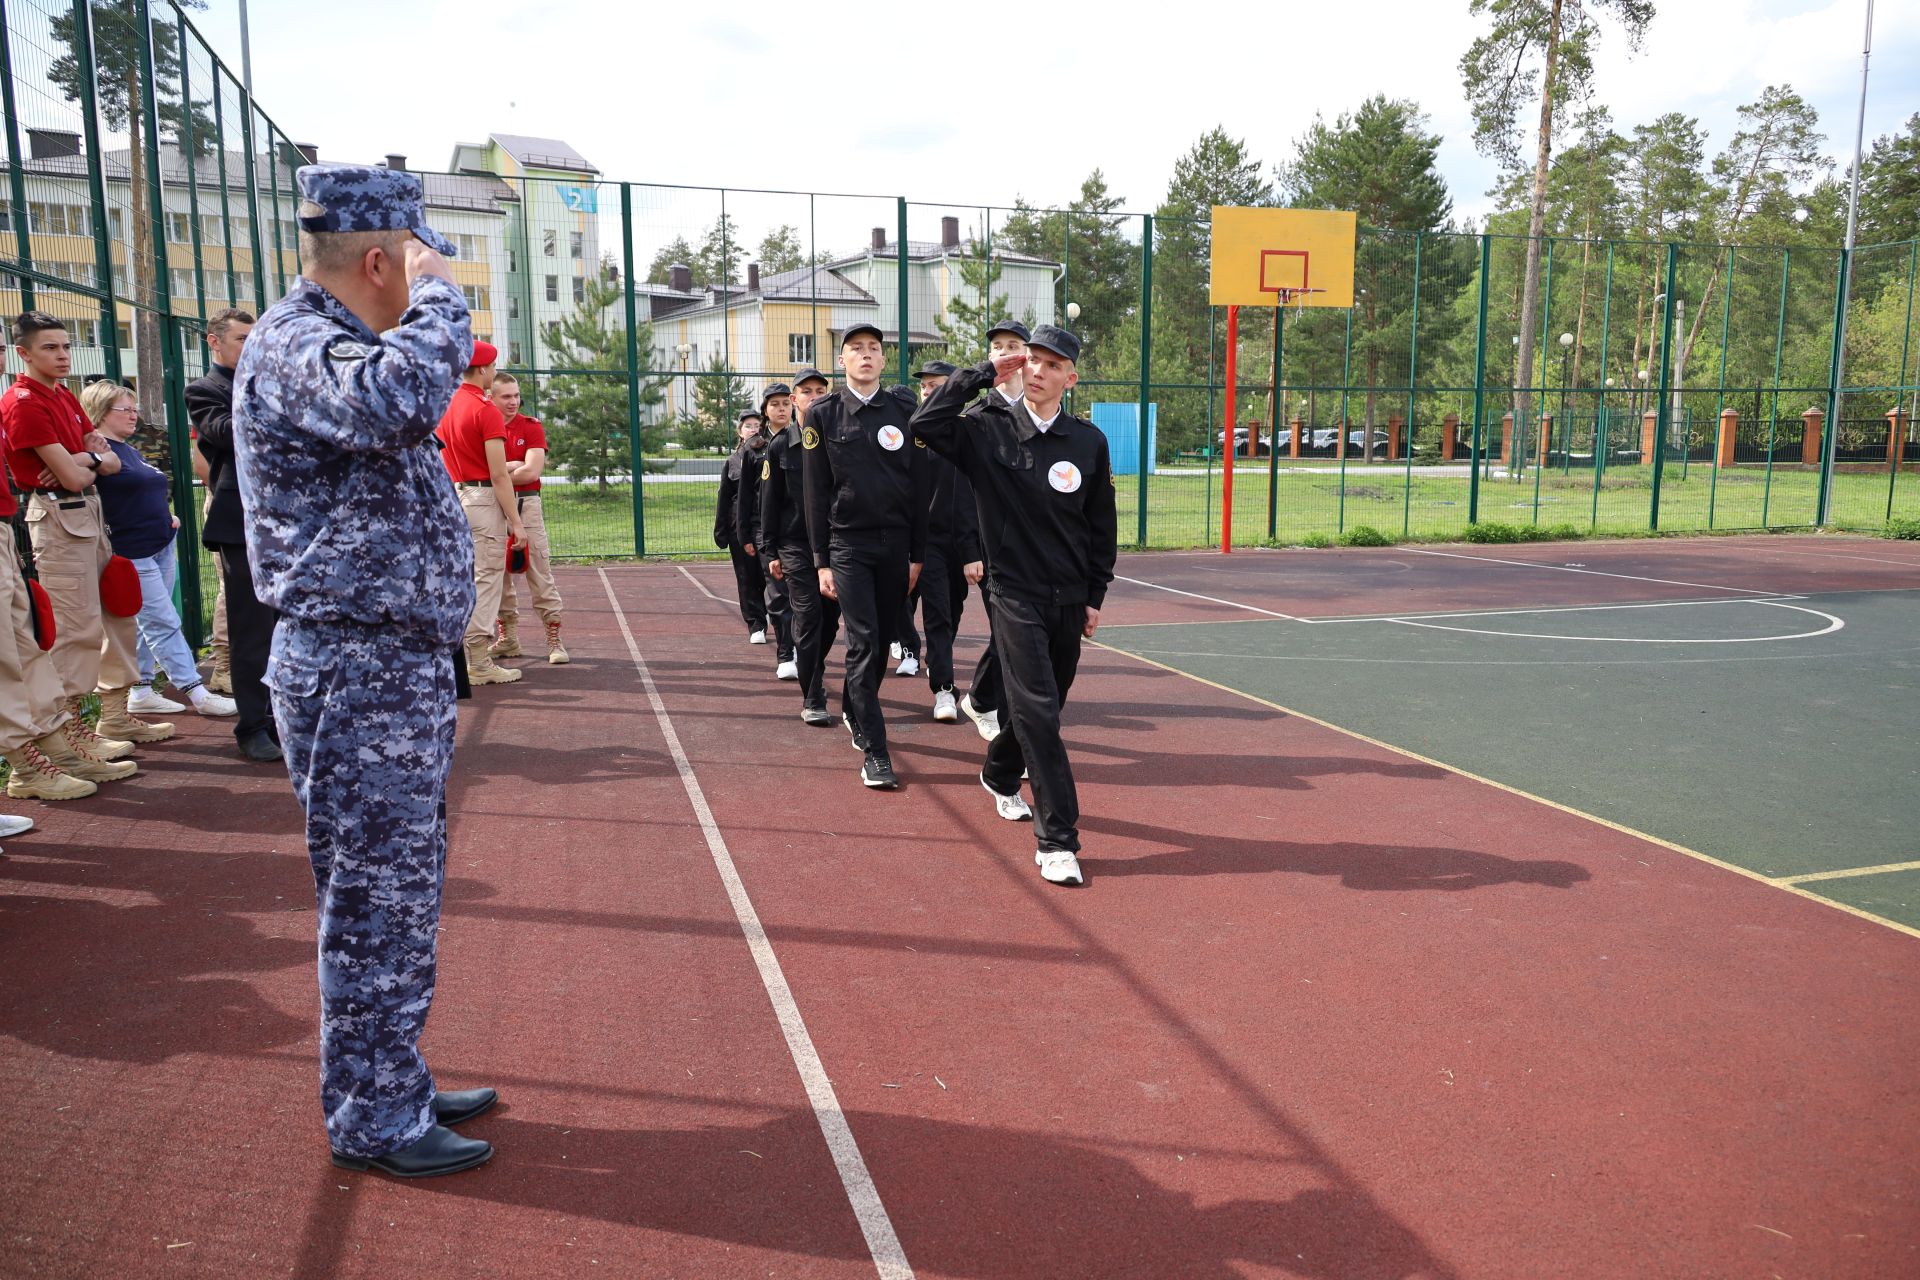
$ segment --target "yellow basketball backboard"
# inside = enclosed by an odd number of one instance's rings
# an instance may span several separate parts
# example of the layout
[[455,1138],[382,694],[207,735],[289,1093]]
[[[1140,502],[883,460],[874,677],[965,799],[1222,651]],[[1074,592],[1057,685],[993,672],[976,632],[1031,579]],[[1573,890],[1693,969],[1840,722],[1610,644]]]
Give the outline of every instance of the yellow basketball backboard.
[[1214,206],[1212,212],[1210,301],[1213,305],[1266,306],[1290,305],[1326,308],[1351,308],[1354,303],[1354,260],[1358,216],[1352,211],[1338,211]]

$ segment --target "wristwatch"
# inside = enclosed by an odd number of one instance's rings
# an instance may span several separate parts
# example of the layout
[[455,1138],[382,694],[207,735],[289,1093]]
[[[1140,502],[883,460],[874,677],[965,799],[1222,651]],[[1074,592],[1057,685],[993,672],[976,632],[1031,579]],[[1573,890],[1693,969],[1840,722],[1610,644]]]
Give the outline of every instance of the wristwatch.
[[87,451],[86,455],[92,460],[92,469],[97,472],[100,468],[102,460],[99,454],[94,451]]

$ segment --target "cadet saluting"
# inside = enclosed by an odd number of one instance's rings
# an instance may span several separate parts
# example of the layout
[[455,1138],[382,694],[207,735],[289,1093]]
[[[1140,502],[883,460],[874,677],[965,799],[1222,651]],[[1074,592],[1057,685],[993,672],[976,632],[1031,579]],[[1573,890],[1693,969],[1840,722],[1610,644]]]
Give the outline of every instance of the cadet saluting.
[[[1031,335],[1024,360],[1010,352],[955,373],[914,415],[915,433],[970,477],[977,496],[990,588],[988,603],[1010,725],[993,738],[980,778],[1004,818],[1026,816],[1018,792],[1023,765],[1031,773],[1037,863],[1045,880],[1080,885],[1077,791],[1060,733],[1060,711],[1077,670],[1082,638],[1094,635],[1117,555],[1115,497],[1106,438],[1091,424],[1062,411],[1061,398],[1077,381],[1078,338],[1061,328],[1040,325]],[[1026,389],[1020,402],[963,420],[962,415],[977,393],[1023,368]]]
[[893,789],[898,785],[891,763],[878,693],[889,640],[921,567],[928,528],[931,475],[922,446],[912,438],[909,426],[911,403],[882,388],[882,332],[873,324],[859,323],[843,332],[840,359],[848,385],[809,406],[802,436],[808,529],[822,594],[838,601],[847,639],[842,718],[863,758],[861,781],[870,788]]
[[455,657],[475,601],[473,538],[432,438],[474,349],[467,309],[443,259],[454,247],[425,225],[420,182],[401,171],[353,166],[308,166],[298,170],[300,250],[307,274],[254,328],[235,374],[235,461],[248,523],[247,548],[260,597],[281,613],[266,674],[293,788],[306,814],[306,836],[318,895],[322,1105],[335,1165],[415,1177],[453,1173],[487,1161],[493,1148],[443,1127],[477,1116],[497,1100],[492,1089],[440,1093],[417,1048],[434,991],[436,934],[446,856],[444,793],[455,741]]

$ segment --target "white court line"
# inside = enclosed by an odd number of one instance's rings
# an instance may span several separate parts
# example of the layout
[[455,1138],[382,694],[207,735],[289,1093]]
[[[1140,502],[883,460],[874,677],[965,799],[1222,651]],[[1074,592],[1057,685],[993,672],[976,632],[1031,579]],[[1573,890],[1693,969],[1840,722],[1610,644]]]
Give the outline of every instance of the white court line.
[[1201,600],[1282,620],[1295,621],[1305,621],[1297,616],[1263,609],[1253,606],[1165,586],[1160,584],[1116,574],[1117,580],[1155,589],[1178,595]]
[[1712,604],[1752,604],[1791,610],[1826,619],[1829,625],[1823,628],[1790,635],[1745,637],[1721,637],[1678,639],[1527,633],[1439,625],[1404,617],[1383,620],[1407,626],[1462,634],[1570,642],[1662,644],[1667,645],[1721,645],[1801,640],[1830,634],[1845,628],[1845,622],[1837,616],[1818,610],[1767,599],[1701,601]]
[[597,570],[615,618],[685,789],[758,971],[880,1277],[884,1280],[912,1280],[914,1275],[802,1017],[771,944],[740,877],[604,569]]
[[[1714,599],[1649,602],[1587,606],[1564,606],[1502,610],[1385,614],[1302,620],[1315,625],[1364,622],[1404,622],[1412,620],[1472,618],[1579,612],[1666,608],[1731,603],[1765,603],[1765,600],[1729,600],[1725,598]],[[1808,598],[1800,595],[1771,597],[1782,600],[1798,600]]]
[[675,566],[683,576],[708,598],[723,604],[729,603],[720,597],[716,596],[707,588],[683,565]]
[[1489,563],[1607,577],[1669,585],[1681,585],[1703,590],[1715,590],[1751,596],[1784,594],[1773,591],[1732,587],[1716,584],[1706,584],[1542,563],[1446,552],[1410,547],[1401,549],[1409,553]]

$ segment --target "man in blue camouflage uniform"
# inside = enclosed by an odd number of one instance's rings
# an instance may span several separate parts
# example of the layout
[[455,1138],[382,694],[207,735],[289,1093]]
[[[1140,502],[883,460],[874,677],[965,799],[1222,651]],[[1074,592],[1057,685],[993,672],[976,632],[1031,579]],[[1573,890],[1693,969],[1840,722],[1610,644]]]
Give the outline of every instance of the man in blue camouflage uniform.
[[420,184],[405,172],[352,166],[308,166],[297,173],[303,278],[256,325],[235,375],[235,458],[248,525],[247,548],[258,593],[280,616],[266,676],[293,786],[303,809],[318,902],[322,1102],[335,1165],[414,1178],[456,1172],[490,1159],[492,1148],[445,1127],[477,1115],[497,1101],[492,1089],[439,1093],[417,1047],[434,992],[436,935],[446,860],[445,794],[455,737],[455,656],[476,597],[470,532],[432,436],[474,348],[468,311],[444,261],[455,249],[425,224]]

